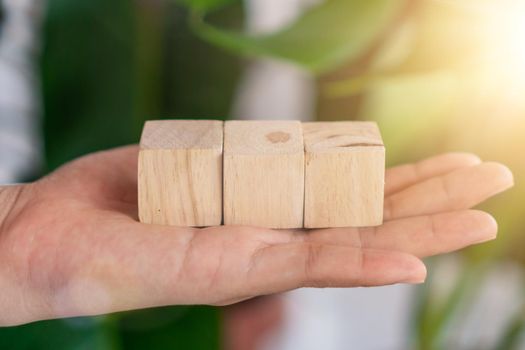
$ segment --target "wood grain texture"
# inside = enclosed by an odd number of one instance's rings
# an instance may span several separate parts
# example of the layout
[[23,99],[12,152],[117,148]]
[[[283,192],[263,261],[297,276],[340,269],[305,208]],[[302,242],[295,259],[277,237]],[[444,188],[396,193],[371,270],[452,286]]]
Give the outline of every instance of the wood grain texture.
[[385,157],[385,149],[376,123],[370,122],[313,122],[303,124],[303,132],[305,147],[305,193],[304,226],[308,228],[373,226],[382,224],[383,216]]
[[220,225],[222,217],[222,165],[223,121],[164,120],[162,121],[148,121],[143,130],[140,147],[138,177],[139,219],[144,223],[184,226],[207,226]]
[[302,132],[300,123],[296,121],[229,121],[225,123],[224,138],[223,218],[226,225],[249,225],[276,228],[297,228],[303,226],[304,186],[304,152]]

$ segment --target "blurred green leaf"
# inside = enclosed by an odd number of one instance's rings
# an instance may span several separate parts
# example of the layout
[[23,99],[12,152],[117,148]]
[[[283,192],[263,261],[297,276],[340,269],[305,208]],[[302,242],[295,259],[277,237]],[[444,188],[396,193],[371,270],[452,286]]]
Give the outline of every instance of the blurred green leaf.
[[233,3],[239,0],[178,0],[178,2],[196,11],[203,12],[208,12]]
[[155,349],[220,349],[220,312],[218,308],[203,306],[173,306],[168,307],[134,311],[120,314],[117,322],[122,349],[130,350]]
[[403,2],[399,0],[371,0],[367,1],[347,0],[329,0],[308,11],[294,23],[288,27],[275,33],[259,36],[249,35],[222,29],[207,23],[199,13],[194,13],[191,19],[191,25],[198,35],[209,42],[226,49],[246,55],[268,56],[293,62],[317,73],[332,69],[348,61],[358,58],[371,44],[400,11]]
[[460,308],[470,304],[483,278],[486,274],[488,264],[484,263],[476,264],[466,264],[463,268],[462,278],[458,280],[448,296],[441,302],[432,299],[432,288],[435,282],[431,273],[426,284],[420,289],[418,304],[412,322],[412,328],[415,332],[416,349],[438,349],[447,348],[441,343],[447,340],[447,328],[452,320],[459,312]]
[[17,350],[37,350],[42,349],[65,350],[75,349],[84,350],[91,349],[110,350],[117,349],[112,334],[105,329],[104,318],[101,317],[95,318],[84,317],[61,320],[43,321],[24,325],[16,327],[0,328],[0,349]]
[[[475,5],[468,1],[462,3],[432,0],[420,1],[414,12],[403,25],[398,26],[388,37],[380,51],[372,58],[372,62],[367,70],[356,75],[347,76],[338,81],[333,81],[322,88],[327,97],[336,98],[358,94],[371,85],[386,79],[426,74],[441,71],[453,71],[470,64],[479,53],[485,39],[483,34],[486,29],[486,7],[482,4]],[[394,60],[384,60],[385,56],[392,56],[393,51]]]

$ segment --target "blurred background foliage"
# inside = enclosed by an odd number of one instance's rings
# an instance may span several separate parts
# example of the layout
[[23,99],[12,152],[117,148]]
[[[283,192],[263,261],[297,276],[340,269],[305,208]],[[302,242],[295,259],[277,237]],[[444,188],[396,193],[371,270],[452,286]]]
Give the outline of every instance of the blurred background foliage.
[[[523,158],[525,123],[525,1],[505,0],[328,0],[312,6],[297,21],[277,32],[266,35],[250,35],[243,31],[243,3],[235,0],[50,0],[43,29],[43,47],[41,62],[47,172],[76,157],[93,151],[138,141],[143,120],[166,117],[223,119],[229,115],[236,88],[244,63],[253,57],[263,56],[294,63],[315,75],[318,94],[316,117],[321,120],[361,119],[378,121],[382,129],[390,165],[414,160],[437,153],[454,150],[475,152],[485,159],[503,161],[514,171],[517,185],[513,190],[490,201],[482,207],[494,214],[500,224],[500,237],[495,242],[468,249],[456,255],[459,273],[445,277],[447,288],[443,288],[443,277],[430,275],[427,283],[417,289],[417,304],[413,311],[411,346],[418,349],[461,348],[461,319],[471,313],[477,293],[490,274],[506,275],[506,266],[517,266],[522,276],[525,262],[524,235],[525,162]],[[210,307],[169,307],[94,318],[51,321],[0,330],[0,349],[51,349],[220,348],[220,311]],[[494,349],[513,349],[524,332],[525,314],[523,297]],[[487,345],[471,344],[467,348],[485,349]],[[428,263],[439,264],[439,257]]]

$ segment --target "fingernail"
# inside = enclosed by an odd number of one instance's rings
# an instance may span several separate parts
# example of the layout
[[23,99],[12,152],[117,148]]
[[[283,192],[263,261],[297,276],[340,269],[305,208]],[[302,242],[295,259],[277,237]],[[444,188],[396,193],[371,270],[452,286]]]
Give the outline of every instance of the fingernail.
[[425,282],[427,273],[426,266],[421,262],[409,272],[411,274],[401,281],[401,283],[416,284],[420,284]]
[[472,232],[470,236],[474,243],[481,243],[493,240],[497,237],[498,225],[496,221],[490,214],[480,211],[473,210],[468,212],[471,219],[471,232]]
[[514,177],[512,171],[506,166],[500,163],[492,162],[486,162],[485,167],[492,168],[493,176],[499,179],[500,186],[496,193],[504,191],[514,186]]
[[405,280],[401,281],[401,283],[414,284],[421,284],[425,282],[426,278],[426,276],[422,277],[418,276],[414,276],[414,277],[409,278]]

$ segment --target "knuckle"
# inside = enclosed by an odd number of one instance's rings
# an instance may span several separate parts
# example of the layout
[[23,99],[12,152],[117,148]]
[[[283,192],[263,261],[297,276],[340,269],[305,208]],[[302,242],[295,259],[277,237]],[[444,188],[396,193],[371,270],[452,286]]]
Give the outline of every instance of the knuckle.
[[309,243],[305,247],[304,276],[305,278],[305,283],[309,286],[317,287],[322,285],[324,280],[323,275],[319,266],[321,258],[325,249],[322,245],[318,244]]

